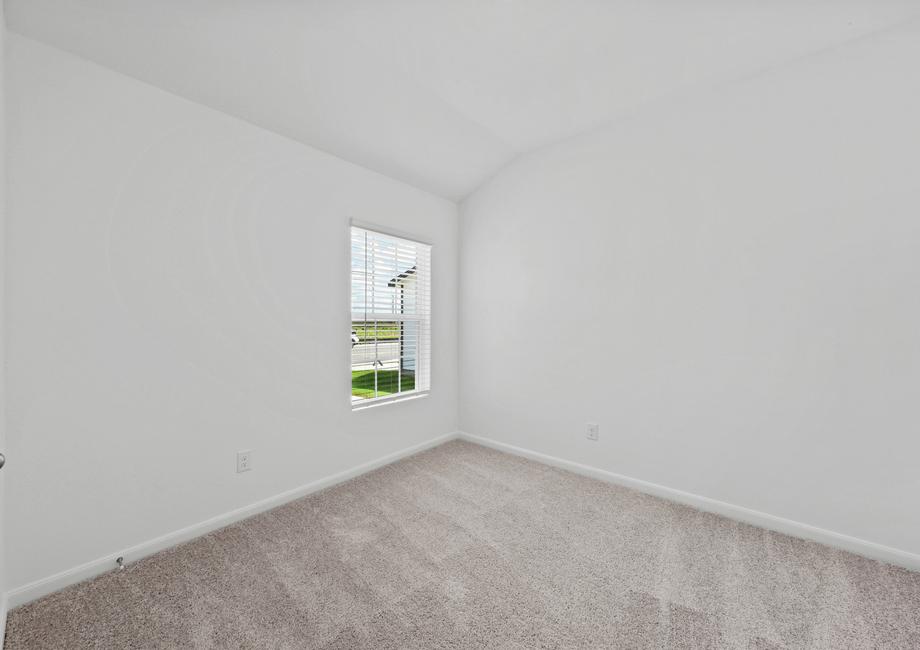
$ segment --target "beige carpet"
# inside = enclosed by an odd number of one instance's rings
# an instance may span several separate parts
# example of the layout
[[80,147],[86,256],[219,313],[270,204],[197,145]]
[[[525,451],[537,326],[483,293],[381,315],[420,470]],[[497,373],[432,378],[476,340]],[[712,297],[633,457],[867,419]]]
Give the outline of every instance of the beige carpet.
[[920,575],[811,543],[772,533],[467,443],[455,441],[303,499],[22,607],[9,614],[7,648],[623,648],[920,648]]

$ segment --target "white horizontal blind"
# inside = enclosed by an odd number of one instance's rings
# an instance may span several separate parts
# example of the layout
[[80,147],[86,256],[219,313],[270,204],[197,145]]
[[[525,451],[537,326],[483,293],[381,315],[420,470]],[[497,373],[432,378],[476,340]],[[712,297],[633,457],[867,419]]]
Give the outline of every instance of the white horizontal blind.
[[351,227],[352,405],[360,406],[372,400],[381,401],[427,392],[430,387],[430,327],[431,247],[426,244],[358,227]]

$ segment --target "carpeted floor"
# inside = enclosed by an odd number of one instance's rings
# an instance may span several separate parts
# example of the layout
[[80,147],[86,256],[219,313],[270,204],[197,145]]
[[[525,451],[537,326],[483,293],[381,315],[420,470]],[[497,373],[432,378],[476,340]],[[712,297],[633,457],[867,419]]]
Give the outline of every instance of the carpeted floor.
[[920,575],[815,544],[776,534],[464,442],[455,441],[297,501],[14,610],[9,617],[6,648],[556,648],[920,648]]

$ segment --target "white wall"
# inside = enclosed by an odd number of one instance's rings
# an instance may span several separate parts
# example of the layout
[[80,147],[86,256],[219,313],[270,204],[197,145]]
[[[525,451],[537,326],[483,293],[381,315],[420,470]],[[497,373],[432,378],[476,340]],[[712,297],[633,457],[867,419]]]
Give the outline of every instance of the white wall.
[[[6,193],[6,175],[5,106],[6,102],[5,85],[5,64],[6,28],[3,3],[0,1],[0,452],[6,453],[6,419],[5,368],[5,314],[4,281],[6,262],[5,251]],[[6,609],[5,595],[6,579],[5,546],[6,527],[4,517],[5,505],[5,472],[0,470],[0,648],[2,648],[5,631]]]
[[[920,554],[920,335],[920,74],[920,26],[915,24],[789,64],[739,84],[682,98],[610,128],[521,159],[461,205],[460,428],[498,441]],[[601,425],[599,442],[586,441],[583,426],[591,420]]]
[[[9,457],[7,513],[11,589],[457,429],[456,312],[457,226],[456,205],[21,37],[9,37],[10,138],[8,243]],[[411,233],[433,243],[433,378],[430,398],[352,413],[349,405],[349,217]],[[254,471],[235,474],[235,451],[254,449]]]

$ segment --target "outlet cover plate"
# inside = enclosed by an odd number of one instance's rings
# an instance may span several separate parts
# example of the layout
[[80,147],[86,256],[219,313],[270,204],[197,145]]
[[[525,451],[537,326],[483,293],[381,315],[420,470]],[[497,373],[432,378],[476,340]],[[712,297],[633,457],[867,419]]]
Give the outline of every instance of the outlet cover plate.
[[586,426],[586,437],[588,440],[597,441],[599,437],[599,425],[595,423],[588,423]]
[[237,453],[237,473],[249,471],[252,469],[252,450],[244,450]]

